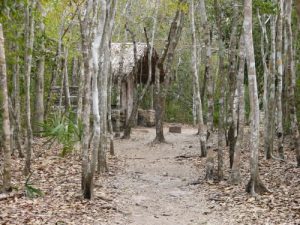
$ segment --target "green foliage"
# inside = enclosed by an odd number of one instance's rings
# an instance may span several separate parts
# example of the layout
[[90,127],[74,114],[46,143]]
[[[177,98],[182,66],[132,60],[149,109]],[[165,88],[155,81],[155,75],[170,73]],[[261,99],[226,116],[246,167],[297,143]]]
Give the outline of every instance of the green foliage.
[[74,149],[75,144],[79,142],[81,140],[83,129],[82,124],[79,120],[78,125],[75,121],[74,116],[71,115],[73,114],[65,114],[55,113],[46,121],[42,124],[39,125],[43,128],[42,135],[48,138],[45,144],[49,144],[50,146],[56,141],[62,144],[63,145],[63,149],[62,150],[61,155],[64,156],[68,153],[72,152]]
[[276,14],[278,9],[277,4],[270,0],[263,1],[259,0],[254,0],[253,3],[253,8],[255,9],[259,9],[260,13],[263,14]]
[[30,179],[32,175],[32,172],[27,178],[25,184],[25,196],[29,197],[30,198],[40,197],[43,196],[43,192],[39,189],[32,186],[34,185],[31,183],[30,184]]

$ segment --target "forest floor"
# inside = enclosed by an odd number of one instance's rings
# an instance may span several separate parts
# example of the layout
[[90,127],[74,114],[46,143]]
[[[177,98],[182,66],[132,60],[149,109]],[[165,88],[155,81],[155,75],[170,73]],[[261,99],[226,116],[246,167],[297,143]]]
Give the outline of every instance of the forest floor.
[[242,181],[240,185],[234,186],[230,184],[227,148],[225,150],[225,181],[206,182],[204,178],[205,172],[205,159],[199,157],[199,143],[196,134],[197,130],[188,126],[183,126],[182,133],[178,134],[169,133],[166,128],[165,136],[167,143],[156,145],[151,143],[155,136],[155,128],[134,128],[131,140],[115,140],[116,157],[109,157],[109,172],[96,178],[94,199],[90,201],[82,199],[80,189],[81,171],[80,156],[78,152],[63,158],[59,156],[60,146],[56,145],[48,149],[43,146],[43,140],[35,138],[34,151],[33,172],[31,180],[32,186],[42,190],[44,196],[30,199],[24,195],[24,187],[25,179],[22,175],[24,160],[13,157],[13,182],[15,189],[8,198],[0,194],[0,224],[75,224],[124,225],[128,224],[137,225],[194,225],[207,224],[211,225],[224,224],[282,224],[289,225],[300,224],[300,169],[295,167],[295,158],[294,151],[286,150],[287,162],[281,162],[276,160],[266,161],[261,154],[260,161],[260,177],[271,192],[254,198],[245,192],[245,186],[249,178],[249,139],[245,140],[242,161]]

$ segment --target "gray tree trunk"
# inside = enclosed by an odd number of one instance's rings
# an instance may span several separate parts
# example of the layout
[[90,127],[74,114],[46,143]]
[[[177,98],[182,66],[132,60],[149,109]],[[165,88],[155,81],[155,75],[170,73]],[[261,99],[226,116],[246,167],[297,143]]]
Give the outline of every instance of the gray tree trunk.
[[250,134],[251,132],[250,143],[251,156],[250,161],[250,180],[247,186],[246,190],[253,195],[257,193],[261,193],[266,191],[266,189],[259,177],[258,159],[259,137],[259,106],[257,84],[255,63],[252,30],[252,0],[244,0],[244,22],[243,26],[244,30],[244,35],[246,47],[246,53],[248,74],[249,90],[251,115]]
[[35,108],[35,119],[34,128],[35,133],[39,136],[41,136],[42,127],[40,126],[44,121],[44,80],[45,60],[45,28],[44,19],[46,15],[45,11],[42,7],[41,4],[38,4],[39,9],[41,12],[42,17],[39,26],[41,34],[40,51],[40,55],[38,61],[38,68],[36,82],[36,87]]
[[277,41],[276,50],[277,74],[276,98],[277,116],[277,131],[278,145],[278,149],[279,157],[284,160],[283,141],[283,131],[282,100],[283,77],[283,66],[282,51],[283,39],[282,41],[283,35],[283,4],[283,0],[278,0],[279,6],[279,12],[277,22],[277,38],[276,43]]
[[2,121],[3,143],[3,169],[2,173],[3,183],[2,191],[4,192],[8,192],[12,191],[11,180],[11,151],[10,140],[11,136],[10,131],[9,105],[8,100],[7,75],[6,66],[5,51],[4,44],[4,40],[2,24],[0,24],[0,73],[1,85],[2,107],[2,117],[3,123]]
[[287,37],[286,35],[288,47],[287,48],[288,52],[287,59],[287,74],[289,77],[290,82],[288,87],[289,99],[289,109],[291,121],[291,129],[294,139],[296,155],[297,166],[300,167],[300,137],[297,118],[296,111],[295,95],[296,79],[295,62],[295,58],[293,48],[293,37],[291,20],[292,14],[292,0],[287,0],[286,3],[286,17]]
[[28,2],[28,5],[24,6],[26,7],[25,12],[25,21],[26,19],[25,32],[26,43],[25,54],[25,67],[24,65],[25,73],[25,80],[26,110],[26,126],[27,130],[26,143],[27,144],[26,149],[26,157],[25,164],[24,173],[26,176],[30,173],[31,169],[32,142],[32,137],[31,114],[31,105],[30,107],[31,101],[30,89],[31,83],[31,77],[32,57],[34,38],[34,15],[33,11],[35,8],[36,2],[37,1],[33,0]]
[[197,47],[195,29],[194,8],[194,1],[192,0],[191,5],[191,19],[192,39],[192,43],[193,47],[192,52],[192,59],[193,79],[194,94],[193,98],[195,102],[195,108],[197,112],[196,115],[197,115],[197,119],[199,130],[200,151],[201,157],[205,157],[206,155],[206,132],[205,125],[203,119],[202,105],[200,93],[199,77],[198,70],[197,59],[198,61],[197,52]]
[[243,148],[244,132],[245,115],[244,106],[244,81],[245,59],[245,45],[243,33],[240,38],[239,51],[239,67],[236,86],[236,93],[237,93],[235,97],[236,98],[235,102],[237,105],[237,117],[238,119],[236,128],[237,127],[238,127],[237,138],[235,148],[233,161],[231,173],[231,180],[233,184],[237,184],[239,183],[241,178],[240,171],[240,163],[241,153]]

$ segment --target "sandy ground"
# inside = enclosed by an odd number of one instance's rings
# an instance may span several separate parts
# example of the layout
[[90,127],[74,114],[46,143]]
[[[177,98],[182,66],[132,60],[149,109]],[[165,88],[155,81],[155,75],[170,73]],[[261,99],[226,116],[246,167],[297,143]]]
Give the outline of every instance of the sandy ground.
[[203,193],[199,192],[199,186],[190,185],[200,177],[199,171],[193,162],[180,159],[191,158],[197,158],[199,154],[198,139],[195,135],[198,130],[189,128],[183,128],[181,134],[175,134],[165,131],[166,144],[153,145],[151,142],[155,136],[155,129],[138,128],[134,130],[131,140],[116,140],[116,155],[124,164],[122,170],[117,173],[113,180],[109,182],[109,186],[118,192],[118,199],[115,199],[117,207],[121,212],[116,214],[108,224],[157,225],[177,225],[224,224],[234,224],[230,216],[224,212],[212,211],[210,204],[206,201]]

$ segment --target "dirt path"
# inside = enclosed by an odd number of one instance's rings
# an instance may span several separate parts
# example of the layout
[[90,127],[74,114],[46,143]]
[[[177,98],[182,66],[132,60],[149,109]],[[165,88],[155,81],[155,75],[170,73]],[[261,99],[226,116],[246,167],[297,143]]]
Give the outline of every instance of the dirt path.
[[166,140],[170,143],[152,146],[150,143],[155,137],[154,129],[139,128],[134,130],[131,140],[120,140],[116,142],[116,154],[123,164],[124,171],[119,171],[113,179],[108,185],[113,188],[118,192],[118,197],[114,200],[119,212],[115,214],[113,218],[109,223],[114,224],[152,225],[156,224],[167,225],[180,225],[219,224],[234,223],[228,221],[228,216],[211,210],[208,203],[205,199],[203,193],[199,192],[199,186],[189,185],[199,177],[199,173],[193,163],[190,159],[197,157],[199,153],[197,139],[195,136],[196,130],[189,128],[183,129],[182,134],[172,134],[166,131]]

